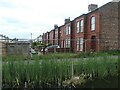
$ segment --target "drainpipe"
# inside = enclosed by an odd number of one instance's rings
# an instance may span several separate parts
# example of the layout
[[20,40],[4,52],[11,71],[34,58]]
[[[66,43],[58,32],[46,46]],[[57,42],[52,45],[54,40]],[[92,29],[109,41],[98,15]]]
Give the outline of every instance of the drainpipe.
[[100,44],[100,40],[98,38],[98,46],[97,44],[98,48],[98,52],[99,52]]
[[85,38],[85,54],[86,52],[86,45],[87,47],[86,42],[87,40]]

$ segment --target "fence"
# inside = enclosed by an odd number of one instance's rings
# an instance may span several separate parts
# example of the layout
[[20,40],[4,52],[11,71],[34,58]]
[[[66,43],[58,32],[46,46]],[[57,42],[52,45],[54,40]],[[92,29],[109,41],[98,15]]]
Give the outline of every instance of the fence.
[[[118,57],[115,56],[115,57],[107,55],[103,57],[96,57],[98,56],[91,58],[82,58],[79,56],[78,58],[69,58],[63,59],[57,58],[57,60],[55,59],[49,59],[44,60],[44,58],[40,59],[41,55],[38,59],[40,60],[36,60],[36,58],[32,60],[29,60],[29,59],[25,61],[20,58],[18,61],[14,62],[12,60],[9,62],[4,61],[3,66],[3,76],[3,86],[4,88],[8,87],[17,88],[25,88],[30,87],[28,88],[43,87],[53,87],[51,86],[56,87],[60,84],[63,87],[62,85],[64,85],[64,81],[68,80],[75,76],[87,75],[86,76],[82,78],[85,78],[91,75],[92,75],[93,79],[97,77],[98,78],[102,78],[106,77],[110,75],[117,75],[118,73]],[[75,39],[73,40],[68,41],[62,40],[60,40],[58,44],[56,43],[58,46],[59,44],[60,48],[53,49],[53,48],[48,50],[48,54],[50,51],[51,53],[62,52],[86,52],[92,49],[99,50],[103,50],[100,43],[102,42],[103,46],[107,48],[106,50],[111,50],[111,48],[113,48],[112,50],[118,50],[117,45],[119,44],[115,43],[110,43],[106,45],[105,41],[101,42],[103,41],[99,39],[93,40],[88,39],[84,40],[80,39]],[[2,46],[1,48],[6,47],[6,49],[7,53],[11,53],[15,55],[17,54],[21,54],[26,53],[26,50],[29,54],[29,51],[28,50],[31,45],[30,40],[24,41],[16,40],[18,41],[6,42],[6,46]],[[42,46],[38,45],[36,45],[36,49],[34,50],[39,51],[43,48],[47,47],[48,43],[46,43]],[[2,74],[1,70],[2,62],[0,62],[0,80],[2,83]],[[69,57],[70,57],[70,53],[68,53]],[[53,58],[55,56],[49,56]],[[1,51],[2,54],[2,49],[0,49]],[[50,44],[52,45],[56,44],[55,43],[54,44]],[[8,56],[8,60],[10,59]],[[2,86],[1,82],[0,85]],[[101,82],[104,83],[104,82],[105,81]],[[43,41],[42,44],[44,43]],[[110,48],[107,47],[109,46]],[[11,71],[12,69],[12,73]]]
[[1,90],[2,86],[2,43],[0,43],[0,90]]
[[[93,37],[91,38],[93,39],[85,39],[81,38],[77,39],[63,39],[65,40],[61,39],[63,40],[59,39],[48,40],[44,40],[43,43],[45,43],[47,46],[48,44],[55,45],[59,45],[61,49],[63,49],[65,50],[60,50],[64,52],[67,51],[68,51],[68,50],[66,50],[67,47],[68,49],[69,47],[69,52],[89,52],[93,51],[97,52],[104,51],[119,50],[120,50],[119,45],[119,41],[118,39],[114,39],[110,38],[106,40],[107,39],[100,39]],[[57,49],[59,53],[59,51],[60,49]]]
[[47,53],[51,53],[55,52],[54,53],[58,52],[62,53],[63,52],[75,52],[73,53],[82,52],[94,52],[107,51],[116,50],[120,50],[117,38],[116,40],[115,40],[111,38],[109,40],[94,38],[96,37],[92,37],[92,39],[76,38],[78,39],[61,39],[45,40],[44,38],[44,41],[40,41],[28,39],[18,39],[10,40],[12,39],[6,40],[4,40],[0,43],[2,43],[2,54],[5,55],[29,55],[30,53],[30,48],[32,44],[32,42],[39,42],[39,45],[34,46],[35,51],[37,52],[44,53],[44,52],[43,51],[44,51],[47,52],[44,50],[42,51],[41,52],[41,50],[46,48],[47,46],[52,45],[57,45],[61,48],[50,48],[48,49]]

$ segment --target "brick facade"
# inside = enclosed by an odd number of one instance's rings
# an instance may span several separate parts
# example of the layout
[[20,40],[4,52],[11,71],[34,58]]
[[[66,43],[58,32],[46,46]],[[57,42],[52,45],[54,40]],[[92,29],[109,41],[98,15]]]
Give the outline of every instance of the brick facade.
[[[86,48],[86,51],[92,51],[90,50],[99,51],[99,36],[100,24],[99,19],[100,21],[99,14],[98,10],[97,10],[93,12],[92,12],[87,15],[87,25],[86,38],[85,44],[88,45],[84,48]],[[92,17],[95,17],[95,30],[92,31],[91,29],[92,29],[91,25],[91,21]],[[93,41],[92,37],[93,38],[94,36],[95,40]]]
[[49,33],[49,43],[53,45],[54,43],[54,30],[51,30]]
[[118,48],[118,35],[119,37],[118,33],[119,34],[118,32],[119,28],[118,28],[120,23],[119,23],[118,19],[120,16],[118,13],[119,11],[118,6],[120,5],[120,1],[119,3],[115,2],[111,2],[107,4],[100,8],[99,7],[100,19],[100,25],[101,23],[100,27],[101,25],[100,30],[100,50],[117,50]]
[[60,27],[60,47],[63,48],[64,48],[65,37],[65,33],[64,29],[65,31],[65,26],[63,25],[61,26]]
[[[79,41],[81,37],[82,39],[83,37],[83,50],[81,51],[85,51],[85,46],[84,48],[85,44],[84,46],[85,42],[84,44],[85,35],[87,31],[86,30],[86,23],[87,25],[86,20],[86,15],[82,15],[74,19],[74,24],[73,22],[74,26],[74,30],[73,30],[75,35],[72,35],[76,38],[73,38],[74,42],[73,46],[74,48],[74,52],[79,52],[80,50],[80,45],[78,45],[76,44],[81,42]],[[83,28],[82,26],[83,30],[81,33],[80,29],[80,22],[83,21]],[[77,23],[79,23],[79,29],[78,29],[77,28]],[[76,30],[79,30],[79,33],[78,31]]]
[[[120,33],[120,2],[110,2],[106,4],[99,8],[95,9],[92,11],[86,14],[84,14],[78,17],[71,21],[69,20],[71,19],[65,19],[65,21],[64,25],[61,26],[54,30],[51,30],[49,34],[49,38],[50,40],[55,39],[55,40],[58,39],[58,41],[49,41],[53,44],[57,44],[62,48],[71,48],[69,49],[73,52],[90,52],[91,50],[93,51],[100,52],[98,51],[116,50],[120,49],[120,42],[119,44],[120,38],[119,39]],[[78,28],[83,28],[79,30],[84,30],[80,32],[79,33]],[[83,23],[82,21],[83,19]],[[70,39],[70,43],[69,41]]]

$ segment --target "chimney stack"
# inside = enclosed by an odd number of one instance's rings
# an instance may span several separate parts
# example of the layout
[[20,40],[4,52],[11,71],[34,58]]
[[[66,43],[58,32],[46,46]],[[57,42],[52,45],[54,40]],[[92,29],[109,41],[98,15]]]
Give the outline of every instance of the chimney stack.
[[98,5],[96,4],[89,4],[88,7],[88,12],[94,11],[94,10],[98,8]]
[[70,17],[67,19],[65,19],[65,24],[69,23],[70,21]]
[[58,28],[58,25],[56,24],[54,24],[54,29]]

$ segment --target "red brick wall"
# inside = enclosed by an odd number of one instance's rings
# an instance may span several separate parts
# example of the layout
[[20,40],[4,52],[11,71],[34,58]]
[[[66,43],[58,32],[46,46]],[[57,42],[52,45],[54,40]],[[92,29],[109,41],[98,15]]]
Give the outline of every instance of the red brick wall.
[[64,48],[64,44],[65,36],[65,31],[64,33],[65,26],[64,25],[60,27],[60,47],[63,48]]
[[53,46],[54,42],[54,31],[52,29],[49,34],[49,41]]
[[[95,51],[99,51],[99,41],[98,43],[99,39],[100,23],[100,19],[99,16],[100,18],[99,13],[97,10],[96,12],[90,13],[88,14],[87,19],[87,27],[86,40],[86,47],[85,45],[86,51],[90,52],[88,51],[91,51],[91,44],[92,46],[91,40],[92,36],[95,36],[96,38],[96,42]],[[93,31],[91,31],[91,19],[94,15],[95,19],[95,30]]]
[[100,50],[103,51],[114,50],[118,50],[118,41],[119,43],[118,39],[119,35],[118,34],[119,28],[118,28],[120,23],[118,22],[120,15],[118,14],[120,11],[119,7],[120,3],[119,1],[119,6],[117,2],[111,2],[105,5],[99,9],[100,15],[100,27],[101,25],[100,30]]
[[[95,50],[96,51],[111,50],[115,50],[119,48],[118,43],[119,37],[118,37],[120,33],[119,34],[120,24],[119,26],[120,20],[119,18],[120,16],[119,10],[120,6],[120,1],[119,4],[111,2],[112,3],[107,3],[107,4],[87,14],[82,15],[76,18],[72,21],[69,23],[64,24],[64,25],[59,27],[59,39],[60,39],[59,43],[61,48],[64,48],[66,38],[70,38],[71,40],[71,45],[70,47],[72,51],[76,52],[76,39],[81,37],[84,38],[85,41],[83,49],[85,50],[83,51],[91,51],[91,48]],[[76,33],[76,22],[82,20],[80,19],[84,19],[84,32],[82,33]],[[91,31],[91,17],[95,16],[95,31]],[[66,30],[66,26],[67,26],[70,25],[71,27],[71,35],[66,35],[65,30]],[[50,36],[53,34],[55,34],[51,31],[50,30],[49,39],[51,39],[51,42],[54,43],[54,41],[52,41],[54,36]],[[95,41],[97,42],[93,42],[91,39],[94,35],[96,39]]]
[[[75,35],[73,36],[75,36],[74,41],[74,52],[78,51],[77,50],[77,46],[76,43],[77,45],[76,41],[78,37],[80,39],[81,38],[85,39],[85,34],[84,36],[86,29],[86,19],[84,14],[83,16],[81,16],[75,19],[74,22],[74,30],[73,30]],[[83,28],[84,26],[83,32],[77,33],[77,22],[81,21],[82,20],[84,21],[84,25]],[[84,50],[84,43],[83,45],[83,52]]]

